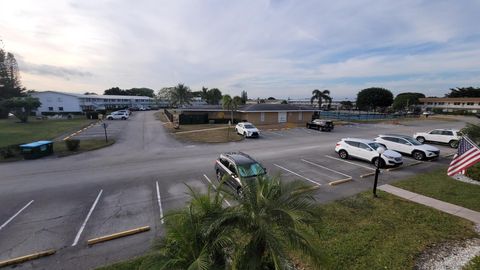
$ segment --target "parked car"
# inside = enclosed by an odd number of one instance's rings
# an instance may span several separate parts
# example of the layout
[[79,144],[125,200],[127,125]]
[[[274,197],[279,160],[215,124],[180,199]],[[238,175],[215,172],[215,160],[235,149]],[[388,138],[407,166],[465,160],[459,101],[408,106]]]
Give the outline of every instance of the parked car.
[[376,166],[382,167],[389,166],[399,166],[403,164],[403,159],[401,154],[395,151],[391,150],[385,150],[381,157],[380,161],[378,158],[379,154],[376,151],[378,147],[384,147],[384,146],[372,140],[353,138],[345,138],[336,143],[335,150],[342,159],[346,159],[352,157],[359,159],[365,160],[372,163]]
[[128,109],[122,109],[124,110],[120,110],[113,112],[116,113],[126,113],[129,117],[131,115],[131,111]]
[[384,145],[389,149],[412,156],[414,159],[419,160],[431,159],[438,158],[440,154],[440,150],[433,146],[427,144],[423,144],[418,141],[412,137],[404,135],[388,134],[383,135],[379,135],[375,140],[377,142]]
[[333,121],[329,120],[316,119],[314,120],[306,123],[306,128],[311,129],[315,129],[323,131],[327,131],[329,132],[333,130],[334,129],[334,125]]
[[252,124],[248,122],[239,122],[235,127],[237,134],[242,135],[246,137],[259,137],[259,130]]
[[231,152],[222,154],[216,159],[215,166],[216,176],[218,181],[224,180],[226,184],[239,193],[241,192],[242,184],[242,180],[247,181],[258,176],[262,176],[266,174],[266,170],[263,165],[256,161],[248,155],[242,152]]
[[453,148],[457,148],[458,146],[459,141],[462,135],[459,131],[460,130],[446,129],[435,129],[428,132],[418,132],[414,134],[413,135],[414,138],[421,143],[430,142],[443,143],[447,144],[451,147]]
[[106,119],[109,120],[119,120],[119,119],[123,120],[127,120],[129,117],[129,115],[125,112],[114,112],[108,115],[107,115]]

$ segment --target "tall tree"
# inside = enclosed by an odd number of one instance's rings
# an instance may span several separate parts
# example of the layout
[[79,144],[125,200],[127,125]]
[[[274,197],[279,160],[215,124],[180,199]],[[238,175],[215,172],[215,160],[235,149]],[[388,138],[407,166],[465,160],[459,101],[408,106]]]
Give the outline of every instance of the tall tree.
[[38,98],[28,96],[26,97],[15,97],[2,101],[2,102],[5,107],[10,109],[17,118],[23,123],[24,123],[28,122],[28,118],[32,111],[36,109],[41,106],[41,103]]
[[169,98],[172,105],[179,106],[183,106],[191,104],[192,96],[192,92],[189,87],[181,83],[178,84],[178,85],[172,88],[170,88],[169,93]]
[[201,96],[202,99],[207,101],[208,99],[208,88],[203,86],[202,85]]
[[[12,53],[8,53],[2,48],[0,48],[0,104],[5,104],[1,101],[4,101],[13,97],[20,97],[25,95],[25,88],[22,87],[20,78],[18,65],[14,55]],[[8,118],[9,109],[4,106],[0,106],[0,118]]]
[[393,95],[391,91],[384,88],[374,87],[364,89],[358,92],[357,97],[356,104],[359,109],[364,110],[369,110],[373,109],[375,111],[379,108],[385,108],[393,104]]
[[123,90],[118,87],[113,87],[104,91],[104,95],[126,95],[125,91]]
[[222,98],[222,93],[219,89],[215,88],[211,88],[213,89],[208,90],[206,94],[206,100],[208,104],[214,105],[218,105],[220,102]]
[[462,88],[456,87],[458,88],[451,88],[450,91],[452,91],[444,96],[447,97],[452,98],[463,97],[480,97],[480,88],[468,87],[460,87]]
[[332,99],[330,96],[330,92],[329,90],[325,90],[321,91],[317,89],[316,89],[312,91],[312,96],[310,100],[310,101],[312,105],[315,101],[317,103],[319,111],[322,107],[322,105],[323,101],[327,102],[328,105],[327,105],[329,109]]
[[241,93],[242,104],[246,104],[247,100],[248,100],[248,96],[247,91],[243,90]]
[[233,98],[232,99],[230,95],[224,95],[222,98],[222,105],[223,109],[229,110],[231,114],[231,124],[233,124],[233,112],[238,109],[238,106],[241,105],[241,99],[238,95]]
[[421,93],[407,92],[403,93],[401,93],[396,96],[394,100],[392,105],[394,110],[409,110],[410,107],[418,104],[419,102],[419,98],[425,98],[425,95]]
[[135,96],[141,96],[154,97],[154,91],[153,89],[142,87],[144,88],[132,88],[125,91],[126,95]]

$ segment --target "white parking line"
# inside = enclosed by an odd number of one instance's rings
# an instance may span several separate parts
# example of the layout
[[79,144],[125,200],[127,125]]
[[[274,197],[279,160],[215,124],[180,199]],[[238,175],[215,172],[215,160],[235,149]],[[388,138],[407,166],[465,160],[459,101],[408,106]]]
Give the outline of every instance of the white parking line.
[[158,181],[156,181],[156,185],[157,199],[159,207],[161,222],[161,224],[164,224],[163,214],[163,210],[161,202],[161,198],[159,188]]
[[33,200],[32,200],[28,203],[17,212],[5,222],[0,226],[0,230],[1,230],[5,227],[17,216],[29,206],[35,201]]
[[371,170],[375,170],[375,168],[370,167],[362,165],[352,162],[342,159],[334,157],[327,155],[325,155],[325,157],[336,160],[344,162],[350,164],[360,167],[365,168]]
[[300,159],[303,161],[310,164],[324,169],[341,175],[347,177],[352,178],[352,176],[348,175],[343,173],[326,167],[310,161],[304,159]]
[[72,244],[72,246],[76,246],[85,227],[90,217],[98,202],[103,192],[103,190],[102,188],[97,196],[85,219],[80,228]]
[[[206,174],[204,174],[204,176],[206,179],[211,185],[215,190],[217,190],[216,187]],[[222,195],[223,200],[225,201],[228,206],[231,206],[230,202],[224,198],[223,197]]]
[[301,178],[311,182],[319,186],[321,186],[321,184],[315,181],[301,175],[294,172],[279,165],[275,164],[272,165],[278,166],[277,167],[282,169],[299,177],[301,177]]

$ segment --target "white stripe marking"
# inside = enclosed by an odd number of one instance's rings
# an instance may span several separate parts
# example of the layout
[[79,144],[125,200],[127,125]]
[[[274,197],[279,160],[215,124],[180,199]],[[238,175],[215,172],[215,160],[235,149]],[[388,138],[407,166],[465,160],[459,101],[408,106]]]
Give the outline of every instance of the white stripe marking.
[[16,213],[11,217],[4,223],[0,226],[0,230],[1,230],[5,227],[17,216],[29,206],[35,201],[33,200],[32,200],[28,203]]
[[[206,179],[211,185],[215,190],[217,190],[216,187],[206,174],[204,174],[204,176]],[[223,197],[222,195],[223,200],[225,201],[228,206],[231,206],[230,202],[224,198]]]
[[321,184],[315,181],[301,175],[294,172],[279,165],[275,164],[272,164],[284,170],[297,176],[302,178],[315,184],[319,186],[321,186]]
[[329,168],[323,166],[313,162],[303,159],[300,159],[303,161],[310,164],[329,171],[339,174],[343,176],[352,178],[352,176],[345,174]]
[[342,161],[346,163],[354,165],[360,167],[364,168],[375,171],[375,168],[373,168],[366,166],[354,163],[355,162],[352,162],[338,158],[333,157],[328,155],[325,155],[325,157],[336,160]]
[[156,181],[156,186],[157,198],[159,207],[161,222],[161,224],[164,224],[163,214],[163,210],[161,202],[161,198],[159,188],[158,181]]
[[85,227],[90,217],[98,202],[103,192],[103,190],[102,188],[97,196],[85,219],[76,236],[73,243],[72,242],[72,246],[76,246]]

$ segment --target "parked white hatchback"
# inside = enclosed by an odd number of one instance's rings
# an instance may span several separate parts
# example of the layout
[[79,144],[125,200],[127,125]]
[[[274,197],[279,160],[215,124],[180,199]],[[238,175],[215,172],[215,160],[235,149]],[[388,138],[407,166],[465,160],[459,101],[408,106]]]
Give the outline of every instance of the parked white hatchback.
[[459,130],[447,129],[435,129],[428,132],[419,132],[414,134],[413,137],[418,141],[421,143],[430,142],[443,143],[447,144],[451,147],[453,148],[457,148],[458,146],[459,141],[461,137]]
[[383,135],[379,135],[375,140],[377,142],[384,145],[389,149],[412,156],[414,159],[418,160],[431,159],[438,158],[440,154],[440,150],[433,146],[427,144],[423,144],[418,141],[412,137],[404,135],[388,134]]
[[126,112],[114,112],[108,115],[107,115],[106,119],[109,120],[126,120],[130,117],[129,116]]
[[237,134],[242,135],[246,137],[259,137],[259,130],[252,124],[248,122],[241,122],[236,125],[235,129],[237,133]]
[[336,143],[335,150],[342,159],[346,159],[352,157],[360,159],[365,160],[372,163],[376,166],[382,167],[389,166],[399,166],[403,164],[403,160],[402,155],[395,151],[391,150],[385,150],[381,156],[380,161],[378,158],[379,154],[376,151],[378,147],[382,147],[384,146],[372,140],[363,139],[355,138],[345,138],[340,141]]

